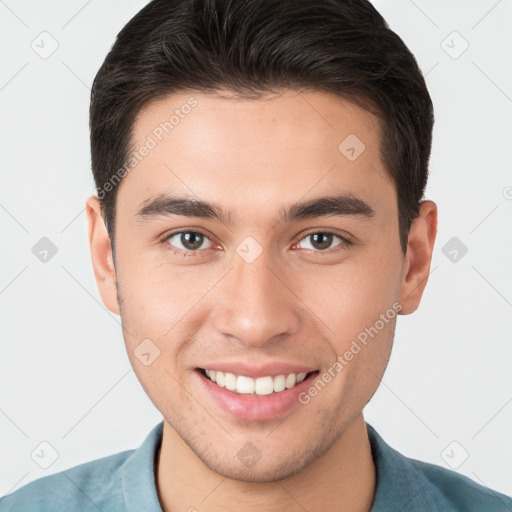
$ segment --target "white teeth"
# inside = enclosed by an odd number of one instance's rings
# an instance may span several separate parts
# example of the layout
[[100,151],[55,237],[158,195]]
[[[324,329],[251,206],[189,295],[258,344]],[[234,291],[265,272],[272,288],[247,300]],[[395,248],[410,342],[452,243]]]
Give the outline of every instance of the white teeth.
[[280,375],[275,377],[267,376],[254,379],[243,375],[238,376],[232,373],[205,369],[205,373],[212,381],[217,383],[220,387],[224,387],[232,391],[242,394],[256,394],[262,396],[271,394],[274,392],[280,392],[291,388],[305,379],[307,375],[306,372],[296,374]]
[[296,384],[296,375],[294,374],[289,374],[286,378],[285,385],[287,389],[288,389],[292,387]]
[[[252,378],[245,376],[238,376],[237,381],[237,387],[236,392],[244,394],[250,394],[254,393],[255,387],[255,382]],[[221,372],[217,372],[217,376]]]
[[285,381],[286,379],[285,375],[279,375],[274,378],[274,392],[278,392],[282,391],[286,388],[285,385]]
[[237,387],[237,376],[231,373],[225,373],[225,386],[228,390],[235,391],[236,391]]
[[225,373],[223,372],[218,371],[217,373],[216,371],[216,382],[220,387],[224,387],[225,385]]
[[259,395],[267,395],[273,393],[273,378],[269,376],[269,377],[256,378],[255,383],[255,393]]
[[296,383],[300,383],[301,382],[306,378],[307,374],[307,373],[303,372],[305,373],[301,373],[297,374],[296,381]]

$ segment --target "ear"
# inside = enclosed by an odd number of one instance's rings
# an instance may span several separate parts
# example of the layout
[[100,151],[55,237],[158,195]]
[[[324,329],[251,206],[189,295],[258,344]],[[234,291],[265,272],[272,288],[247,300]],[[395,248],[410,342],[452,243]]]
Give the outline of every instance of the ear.
[[86,210],[88,229],[88,234],[92,261],[95,277],[101,298],[106,307],[113,313],[120,314],[117,293],[115,267],[114,267],[111,244],[107,229],[102,216],[102,209],[98,198],[93,195],[86,200]]
[[418,217],[412,222],[409,234],[407,251],[404,259],[400,290],[400,297],[399,301],[402,306],[400,314],[404,315],[413,313],[419,306],[422,295],[428,280],[434,244],[437,232],[437,206],[433,201],[428,200],[421,202]]

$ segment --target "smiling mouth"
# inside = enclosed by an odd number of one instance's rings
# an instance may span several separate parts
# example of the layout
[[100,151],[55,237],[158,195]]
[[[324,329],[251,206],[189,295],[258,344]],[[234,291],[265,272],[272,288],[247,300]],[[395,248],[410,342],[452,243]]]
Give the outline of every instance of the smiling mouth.
[[265,376],[257,378],[253,378],[242,375],[237,375],[232,373],[212,370],[211,369],[197,368],[205,377],[219,386],[235,393],[243,395],[264,396],[276,394],[294,387],[298,384],[318,373],[318,370],[306,373],[297,373],[283,374],[275,376]]

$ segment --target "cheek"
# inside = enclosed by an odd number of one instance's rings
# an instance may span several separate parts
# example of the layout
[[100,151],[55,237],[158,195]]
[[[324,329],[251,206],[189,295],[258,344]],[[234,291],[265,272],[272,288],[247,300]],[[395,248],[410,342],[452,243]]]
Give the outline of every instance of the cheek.
[[150,258],[134,262],[124,262],[119,265],[118,272],[118,278],[123,304],[123,312],[129,321],[136,324],[137,328],[140,332],[149,332],[163,336],[188,313],[198,300],[207,293],[209,286],[207,276],[196,270],[187,269],[183,266],[179,267],[162,264],[161,259]]
[[177,292],[182,289],[181,284],[167,276],[163,276],[155,272],[148,272],[141,266],[129,271],[127,267],[119,271],[118,276],[123,302],[121,313],[123,328],[123,335],[128,356],[139,381],[149,397],[159,410],[166,410],[168,403],[187,405],[188,398],[178,383],[184,381],[185,375],[181,359],[183,351],[191,337],[187,313],[195,301],[189,287],[184,295]]
[[[207,318],[206,299],[218,278],[218,271],[212,270],[210,274],[200,267],[173,266],[156,261],[150,262],[146,260],[131,264],[119,264],[118,277],[122,299],[121,315],[123,324],[125,344],[133,366],[144,387],[158,387],[158,382],[175,382],[169,373],[180,381],[184,379],[187,366],[183,360],[184,356],[191,351],[189,347],[195,348],[196,333]],[[160,354],[151,365],[151,371],[141,366],[135,354],[142,350],[143,342]],[[154,389],[151,395],[160,394],[160,389]],[[170,387],[167,392],[174,393]]]
[[388,316],[395,317],[393,306],[397,301],[399,290],[400,269],[395,260],[386,262],[383,258],[379,261],[358,261],[352,260],[330,268],[319,269],[301,275],[294,283],[294,291],[326,327],[330,337],[336,340],[335,344],[340,352],[347,342],[356,337],[361,331],[374,325],[377,320],[391,308]]

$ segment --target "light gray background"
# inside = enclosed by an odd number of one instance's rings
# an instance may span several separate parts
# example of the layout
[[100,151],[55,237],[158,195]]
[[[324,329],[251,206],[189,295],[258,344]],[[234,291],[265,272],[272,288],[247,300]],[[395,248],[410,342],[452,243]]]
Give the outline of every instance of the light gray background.
[[[90,84],[121,27],[147,2],[132,0],[66,0],[56,1],[0,0],[0,123],[1,165],[0,216],[2,243],[0,275],[1,339],[0,368],[0,495],[6,494],[33,480],[89,460],[139,446],[149,431],[161,418],[136,379],[126,355],[118,317],[109,313],[102,305],[94,279],[87,240],[84,201],[93,191],[88,140],[88,115]],[[416,56],[426,77],[435,107],[436,119],[428,198],[438,202],[440,218],[431,276],[420,309],[411,316],[399,317],[394,350],[381,386],[365,411],[365,417],[391,445],[408,456],[451,468],[501,492],[512,495],[512,374],[511,370],[512,286],[512,154],[512,0],[374,0],[378,8]],[[55,244],[59,252],[43,264],[31,249],[44,236]],[[442,248],[455,236],[469,249],[463,257],[459,249],[455,263],[451,245]],[[52,38],[59,43],[55,52],[43,59],[31,46],[42,52],[51,50]],[[59,456],[46,470],[37,465],[52,463],[52,449],[40,442],[48,442]]]

